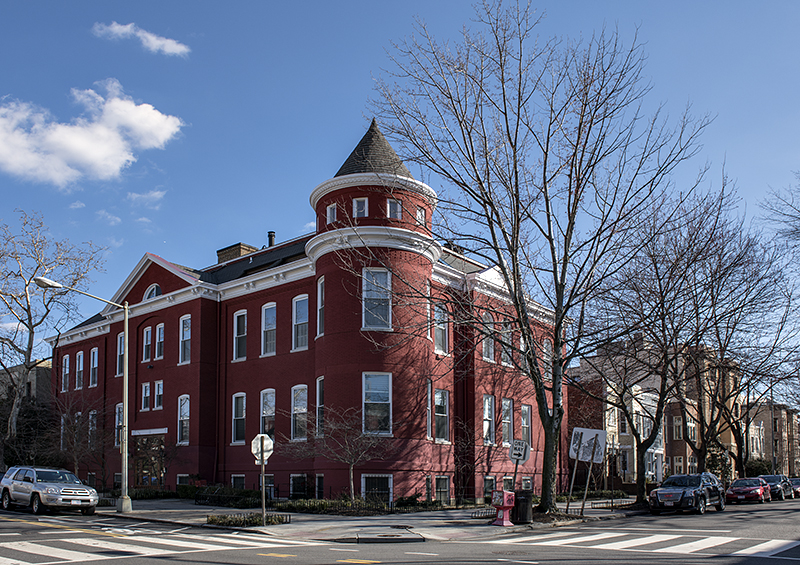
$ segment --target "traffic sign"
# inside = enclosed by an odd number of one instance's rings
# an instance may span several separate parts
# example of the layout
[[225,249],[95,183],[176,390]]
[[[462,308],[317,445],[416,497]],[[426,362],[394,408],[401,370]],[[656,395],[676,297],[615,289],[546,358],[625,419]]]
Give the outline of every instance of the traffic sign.
[[266,434],[257,434],[251,443],[251,451],[256,459],[256,464],[258,465],[262,464],[262,457],[264,465],[273,452],[273,440]]
[[509,456],[511,460],[520,463],[524,463],[530,458],[530,446],[525,440],[513,440],[512,444],[509,451]]

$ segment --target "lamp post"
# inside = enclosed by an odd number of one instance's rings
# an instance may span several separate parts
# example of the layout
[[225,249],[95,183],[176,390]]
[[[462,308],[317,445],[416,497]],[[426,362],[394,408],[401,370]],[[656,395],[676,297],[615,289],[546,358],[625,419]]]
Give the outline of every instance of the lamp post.
[[37,286],[43,289],[64,289],[73,291],[108,304],[123,310],[123,414],[122,428],[120,432],[120,445],[122,464],[121,494],[117,504],[117,511],[121,513],[127,513],[132,511],[131,499],[128,495],[128,413],[129,406],[128,393],[129,369],[129,334],[128,330],[129,320],[129,309],[127,300],[120,304],[104,299],[86,292],[51,280],[44,277],[34,277],[34,281]]

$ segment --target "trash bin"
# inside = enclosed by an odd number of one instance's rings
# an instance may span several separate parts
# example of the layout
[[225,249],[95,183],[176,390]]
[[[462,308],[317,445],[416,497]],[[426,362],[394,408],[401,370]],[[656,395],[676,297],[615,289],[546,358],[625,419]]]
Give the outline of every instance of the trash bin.
[[515,504],[511,512],[511,521],[515,524],[527,524],[533,521],[532,513],[533,491],[531,490],[517,490],[515,493]]

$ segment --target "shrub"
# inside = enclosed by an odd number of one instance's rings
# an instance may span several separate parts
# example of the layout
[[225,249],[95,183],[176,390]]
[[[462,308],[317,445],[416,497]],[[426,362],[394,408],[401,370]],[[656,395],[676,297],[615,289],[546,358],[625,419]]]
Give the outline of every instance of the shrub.
[[[213,525],[237,527],[258,526],[262,526],[262,517],[261,513],[250,512],[252,513],[225,514],[207,515],[207,524]],[[290,522],[290,517],[287,515],[273,514],[266,514],[266,525],[277,525]]]

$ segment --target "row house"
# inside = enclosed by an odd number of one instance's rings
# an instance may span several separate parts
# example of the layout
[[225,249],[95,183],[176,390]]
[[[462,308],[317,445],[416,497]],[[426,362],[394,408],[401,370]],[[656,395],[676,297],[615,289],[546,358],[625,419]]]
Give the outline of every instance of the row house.
[[751,458],[757,458],[764,459],[774,465],[775,473],[796,476],[800,475],[800,417],[797,410],[786,405],[768,400],[749,405],[747,414],[751,422]]
[[[415,495],[438,500],[479,498],[500,485],[540,489],[543,443],[532,386],[520,369],[519,342],[507,313],[507,294],[495,270],[435,241],[430,230],[438,196],[430,187],[413,178],[374,123],[335,175],[312,190],[309,200],[317,218],[316,232],[278,244],[272,231],[265,247],[239,243],[219,250],[216,264],[196,270],[147,252],[126,278],[112,300],[130,303],[129,426],[133,485],[171,488],[184,483],[218,483],[257,489],[261,475],[249,448],[255,434],[268,433],[277,444],[267,467],[266,484],[274,496],[338,496],[349,489],[348,463],[310,448],[346,424],[347,415],[357,414],[357,435],[385,438],[384,450],[355,468],[355,491],[387,499]],[[123,315],[111,306],[53,341],[55,396],[87,417],[95,451],[79,474],[99,482],[120,481],[119,430],[122,421]],[[532,457],[520,467],[517,485],[510,484],[515,471],[507,450],[513,439],[523,439],[532,446]],[[543,352],[553,313],[533,304],[532,315]],[[562,456],[558,476],[567,476]]]

